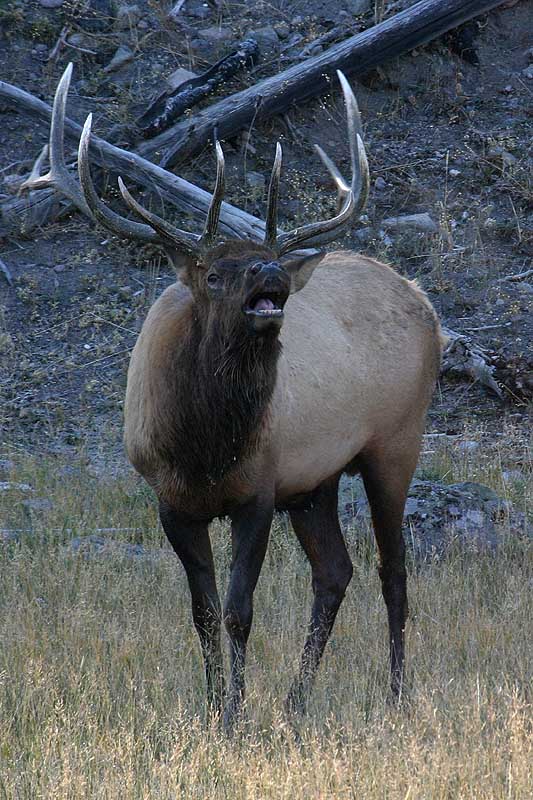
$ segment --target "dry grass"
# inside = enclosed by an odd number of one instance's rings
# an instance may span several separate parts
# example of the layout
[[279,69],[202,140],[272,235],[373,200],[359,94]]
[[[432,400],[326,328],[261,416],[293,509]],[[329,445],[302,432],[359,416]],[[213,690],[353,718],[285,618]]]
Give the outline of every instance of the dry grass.
[[[20,491],[4,492],[0,507],[0,527],[32,527],[19,543],[0,546],[0,800],[101,798],[258,798],[403,798],[526,798],[531,797],[533,754],[531,702],[531,551],[521,542],[508,543],[498,557],[454,554],[447,562],[430,564],[410,575],[411,620],[408,632],[410,702],[401,712],[386,706],[386,624],[372,552],[359,552],[349,537],[356,572],[324,661],[309,715],[296,738],[281,714],[283,698],[298,659],[310,601],[308,568],[282,521],[277,524],[256,595],[256,615],[249,656],[249,723],[241,738],[230,742],[204,722],[203,675],[183,572],[161,538],[151,498],[138,482],[128,477],[106,484],[85,473],[66,475],[49,464],[21,461],[11,479],[31,483],[36,495],[51,498],[54,507],[42,513],[23,511]],[[155,560],[128,559],[112,553],[91,559],[72,552],[68,540],[100,526],[136,528],[142,532],[117,534],[163,550]],[[222,586],[226,579],[230,554],[226,528],[218,525],[212,537]]]

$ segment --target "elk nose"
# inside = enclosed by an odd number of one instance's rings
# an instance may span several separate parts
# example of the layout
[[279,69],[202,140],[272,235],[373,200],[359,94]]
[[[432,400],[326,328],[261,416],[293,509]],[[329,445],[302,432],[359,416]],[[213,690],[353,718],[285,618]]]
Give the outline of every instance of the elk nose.
[[265,262],[253,264],[250,268],[250,273],[253,275],[257,275],[260,273],[262,277],[275,276],[280,276],[281,268],[278,262],[275,261],[266,263]]

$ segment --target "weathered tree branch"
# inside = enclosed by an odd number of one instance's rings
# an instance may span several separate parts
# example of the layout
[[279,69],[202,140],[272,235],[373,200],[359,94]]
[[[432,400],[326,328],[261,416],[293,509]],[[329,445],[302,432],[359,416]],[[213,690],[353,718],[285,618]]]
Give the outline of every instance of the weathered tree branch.
[[215,126],[220,138],[230,137],[246,126],[284,111],[295,101],[301,102],[328,92],[334,82],[335,70],[340,69],[347,75],[360,75],[390,59],[428,42],[455,27],[501,4],[505,0],[422,0],[414,6],[361,33],[357,34],[319,54],[247,89],[217,102],[195,115],[174,125],[162,133],[139,146],[137,152],[146,158],[156,160],[164,167],[172,167],[199,152],[212,137]]

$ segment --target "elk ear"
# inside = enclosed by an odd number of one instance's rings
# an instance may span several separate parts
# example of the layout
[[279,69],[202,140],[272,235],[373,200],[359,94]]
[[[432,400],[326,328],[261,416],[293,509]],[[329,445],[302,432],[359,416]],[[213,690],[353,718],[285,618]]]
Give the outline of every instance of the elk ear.
[[168,247],[164,249],[170,263],[176,271],[177,276],[182,283],[190,288],[192,283],[191,276],[192,272],[197,269],[197,259],[185,252]]
[[291,280],[291,295],[303,289],[311,277],[315,269],[324,258],[326,252],[308,251],[300,254],[294,253],[288,254],[280,259],[280,263],[289,273]]

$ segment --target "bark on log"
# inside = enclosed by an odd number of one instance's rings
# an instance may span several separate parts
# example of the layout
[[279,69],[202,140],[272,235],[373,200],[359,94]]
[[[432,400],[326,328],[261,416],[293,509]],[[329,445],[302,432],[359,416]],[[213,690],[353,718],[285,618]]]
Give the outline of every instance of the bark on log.
[[461,24],[504,3],[504,0],[422,0],[414,6],[361,33],[357,34],[300,64],[294,66],[249,88],[213,104],[203,111],[178,123],[137,148],[139,154],[168,168],[198,153],[212,137],[215,126],[220,138],[230,137],[246,126],[286,110],[295,101],[301,102],[326,93],[336,84],[335,71],[340,68],[347,76],[360,75],[394,57],[426,43]]

